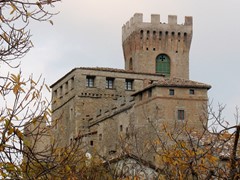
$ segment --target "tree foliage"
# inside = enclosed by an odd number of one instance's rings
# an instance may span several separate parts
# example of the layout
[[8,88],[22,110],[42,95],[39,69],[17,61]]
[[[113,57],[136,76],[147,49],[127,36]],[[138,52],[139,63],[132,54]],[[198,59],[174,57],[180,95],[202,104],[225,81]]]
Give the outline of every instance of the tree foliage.
[[[0,74],[0,178],[9,179],[118,179],[137,179],[141,177],[126,171],[126,169],[130,171],[129,165],[123,166],[111,166],[111,160],[98,154],[92,158],[86,157],[86,152],[81,139],[76,139],[65,147],[60,147],[53,135],[56,124],[52,124],[49,120],[52,111],[49,108],[50,102],[42,96],[43,89],[49,90],[48,86],[40,78],[36,80],[31,76],[28,78],[23,78],[22,73],[14,74],[10,72],[6,75]],[[141,131],[130,126],[129,133],[125,136],[119,137],[119,147],[118,151],[122,154],[136,153],[139,158],[139,162],[142,163],[141,157],[146,153],[154,151],[155,157],[155,165],[159,173],[155,178],[162,179],[240,179],[240,165],[238,144],[240,132],[238,109],[235,116],[237,122],[235,126],[228,126],[222,117],[222,112],[225,107],[219,106],[219,110],[217,114],[209,107],[210,120],[207,126],[203,123],[203,130],[199,132],[195,131],[187,126],[187,123],[176,129],[169,129],[166,124],[154,124],[154,119],[150,121],[146,114],[146,119],[152,127],[151,134],[142,133],[143,138],[137,134]],[[0,64],[5,64],[12,68],[16,68],[20,65],[14,62],[25,55],[33,47],[29,26],[30,21],[48,21],[52,24],[51,17],[56,14],[51,11],[53,4],[60,0],[0,0]],[[208,129],[217,125],[223,129],[219,131],[213,128],[211,133]],[[230,129],[233,133],[227,133]],[[119,176],[117,172],[122,172]],[[147,141],[142,142],[143,139]]]
[[[168,142],[164,141],[161,136],[158,136],[158,148],[156,149],[157,159],[156,163],[159,165],[166,179],[240,179],[240,172],[239,165],[240,161],[239,155],[240,155],[238,146],[239,144],[239,131],[240,127],[239,125],[229,126],[227,122],[222,117],[222,113],[225,107],[220,105],[219,106],[218,112],[214,112],[211,106],[209,106],[209,119],[208,124],[203,126],[201,131],[197,131],[193,128],[188,126],[186,122],[180,131],[176,129],[171,130],[164,125],[162,130],[168,138]],[[236,122],[238,122],[238,108],[236,111]],[[221,130],[217,129],[221,126]]]
[[0,0],[0,47],[1,45],[0,52],[0,61],[7,64],[11,66],[11,62],[17,58],[23,57],[30,49],[33,45],[30,38],[31,36],[29,28],[29,24],[31,20],[34,21],[49,21],[52,25],[52,20],[50,19],[55,13],[52,12],[51,9],[54,3],[61,0],[20,0]]
[[29,142],[25,139],[24,130],[25,125],[36,124],[36,118],[42,117],[44,120],[48,119],[50,115],[49,102],[43,98],[42,93],[43,89],[49,89],[41,79],[36,80],[31,76],[28,78],[23,78],[22,73],[15,74],[11,72],[13,69],[19,67],[19,58],[21,58],[33,47],[29,26],[32,21],[49,21],[52,25],[51,17],[56,14],[52,9],[54,3],[61,0],[42,0],[38,1],[34,0],[0,0],[0,67],[4,69],[4,65],[10,66],[10,71],[5,75],[1,69],[0,80],[0,161],[0,177],[10,179],[20,179],[24,177],[24,173],[31,171],[23,167],[22,159],[26,154],[30,155],[33,149],[29,150]]

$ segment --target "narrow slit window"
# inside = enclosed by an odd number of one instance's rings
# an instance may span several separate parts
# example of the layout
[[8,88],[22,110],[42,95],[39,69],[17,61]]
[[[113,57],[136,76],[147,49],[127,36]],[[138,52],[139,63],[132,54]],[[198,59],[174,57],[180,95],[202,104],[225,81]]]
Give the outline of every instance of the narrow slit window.
[[147,34],[147,41],[149,39],[150,35],[150,31],[148,29]]
[[143,30],[141,30],[140,33],[140,39],[143,39]]
[[73,76],[70,80],[70,86],[71,84],[70,90],[74,89],[74,78]]
[[156,31],[153,31],[153,39],[156,39]]
[[120,130],[122,133],[123,129],[123,126],[121,124],[120,126]]
[[102,134],[99,134],[99,141],[103,140],[102,139]]
[[60,97],[64,96],[63,95],[63,88],[64,87],[60,86]]
[[148,97],[152,97],[152,89],[149,89],[148,92]]
[[132,58],[130,58],[129,63],[129,70],[133,70],[133,65]]

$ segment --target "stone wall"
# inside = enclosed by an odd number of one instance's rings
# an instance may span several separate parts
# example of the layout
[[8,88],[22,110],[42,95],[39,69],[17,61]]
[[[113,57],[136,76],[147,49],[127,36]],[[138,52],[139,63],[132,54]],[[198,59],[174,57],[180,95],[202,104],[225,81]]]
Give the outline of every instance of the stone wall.
[[[52,93],[53,99],[52,109],[53,113],[52,117],[53,121],[57,121],[57,126],[55,129],[55,133],[56,137],[65,136],[65,138],[60,138],[61,144],[65,145],[69,143],[72,139],[80,134],[86,133],[86,127],[88,127],[88,120],[95,114],[105,110],[120,106],[124,103],[126,104],[132,100],[131,94],[140,90],[146,86],[163,78],[161,75],[129,72],[121,69],[99,68],[77,68],[67,74],[57,82],[51,86],[53,91]],[[127,90],[125,86],[126,80],[131,80],[132,84],[132,89]],[[93,87],[89,87],[87,84],[87,78],[90,77],[94,79]],[[113,81],[113,86],[110,88],[106,87],[107,78],[111,78]]]
[[122,42],[124,54],[125,62],[125,70],[132,70],[136,72],[156,73],[156,57],[160,54],[165,54],[169,56],[171,61],[170,64],[170,77],[177,77],[182,78],[189,79],[189,54],[192,36],[192,17],[185,17],[185,21],[184,24],[177,24],[177,16],[168,16],[168,23],[160,23],[160,15],[151,15],[151,22],[143,22],[143,14],[135,14],[133,18],[125,24],[122,28]]

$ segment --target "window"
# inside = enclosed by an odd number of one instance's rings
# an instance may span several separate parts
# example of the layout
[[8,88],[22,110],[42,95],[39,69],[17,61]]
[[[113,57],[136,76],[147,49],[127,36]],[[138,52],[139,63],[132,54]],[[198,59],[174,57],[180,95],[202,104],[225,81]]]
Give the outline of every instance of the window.
[[141,30],[140,33],[140,39],[143,39],[143,30]]
[[128,90],[133,90],[133,80],[131,79],[126,79],[125,84],[125,89]]
[[139,101],[143,100],[142,99],[142,93],[140,93],[139,96]]
[[102,139],[102,134],[99,134],[99,141],[103,140]]
[[68,87],[69,89],[68,84],[68,82],[66,82],[65,85],[65,94],[69,93],[68,92]]
[[152,89],[149,89],[148,92],[148,97],[152,97]]
[[157,56],[156,61],[156,73],[158,73],[162,74],[166,76],[170,76],[170,58],[165,54],[161,54]]
[[57,97],[57,90],[54,90],[54,97]]
[[89,87],[94,87],[94,82],[95,76],[87,76],[86,79],[86,86]]
[[178,120],[184,120],[185,116],[184,118],[185,114],[184,110],[178,110]]
[[121,124],[120,126],[120,130],[122,133],[123,129],[123,126]]
[[129,70],[133,70],[133,65],[132,58],[130,58],[129,63]]
[[70,109],[70,119],[71,121],[74,117],[74,111],[72,106]]
[[147,41],[149,39],[150,35],[150,31],[148,29],[147,34]]
[[156,39],[156,31],[153,31],[153,39]]
[[59,95],[60,93],[60,99],[63,95],[63,88],[64,87],[60,86]]
[[169,89],[169,95],[173,96],[174,94],[174,89]]
[[194,95],[195,93],[194,89],[190,89],[189,92],[189,94]]
[[91,139],[90,144],[92,147],[93,145],[93,141]]
[[70,90],[74,89],[74,78],[73,76],[70,80],[70,86],[71,84]]
[[114,79],[115,78],[106,78],[106,88],[109,89],[113,89]]

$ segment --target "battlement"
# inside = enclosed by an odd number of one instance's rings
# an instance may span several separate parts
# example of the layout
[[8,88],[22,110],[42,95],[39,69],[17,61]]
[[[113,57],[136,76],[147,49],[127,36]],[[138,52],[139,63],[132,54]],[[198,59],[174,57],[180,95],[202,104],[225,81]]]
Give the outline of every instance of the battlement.
[[135,13],[133,17],[125,24],[122,27],[122,41],[123,41],[133,32],[139,29],[145,29],[152,28],[156,30],[161,29],[170,29],[170,26],[172,29],[174,24],[176,30],[179,30],[185,27],[190,27],[192,28],[193,21],[191,16],[185,16],[185,22],[182,24],[177,24],[177,16],[175,15],[169,15],[168,18],[168,23],[162,23],[160,20],[160,15],[158,14],[152,14],[151,17],[151,22],[143,22],[143,14],[141,13]]

